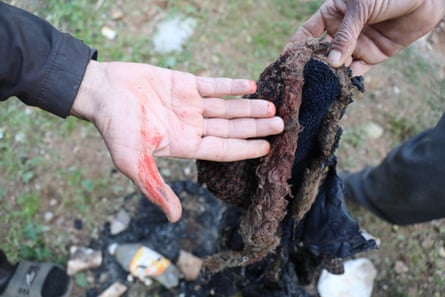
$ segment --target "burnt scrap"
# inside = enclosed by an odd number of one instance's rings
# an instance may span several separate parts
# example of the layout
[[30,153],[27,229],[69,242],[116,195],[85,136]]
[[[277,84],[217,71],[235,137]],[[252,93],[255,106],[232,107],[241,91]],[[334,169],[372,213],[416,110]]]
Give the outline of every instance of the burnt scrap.
[[256,93],[244,97],[249,98],[263,98],[273,102],[277,108],[277,113],[285,121],[285,131],[279,135],[270,137],[271,153],[260,159],[226,163],[197,161],[199,183],[204,183],[216,197],[238,208],[240,218],[238,223],[233,224],[221,247],[221,252],[207,259],[206,264],[210,271],[217,272],[229,267],[236,267],[254,264],[264,259],[274,251],[275,256],[281,253],[292,254],[296,267],[309,278],[310,270],[323,264],[335,272],[342,273],[342,267],[336,260],[375,246],[375,242],[364,238],[344,205],[341,181],[336,175],[334,154],[342,132],[338,124],[348,104],[352,102],[352,92],[355,87],[362,88],[361,80],[352,77],[351,72],[347,67],[332,68],[326,63],[329,44],[315,37],[303,43],[291,43],[277,60],[266,68],[260,76]]

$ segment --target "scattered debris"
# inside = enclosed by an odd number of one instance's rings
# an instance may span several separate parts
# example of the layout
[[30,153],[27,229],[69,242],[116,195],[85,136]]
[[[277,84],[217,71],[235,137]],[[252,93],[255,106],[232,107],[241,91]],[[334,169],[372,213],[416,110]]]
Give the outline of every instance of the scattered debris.
[[67,264],[67,271],[68,275],[73,275],[81,271],[82,271],[98,267],[102,264],[102,252],[88,248],[82,247],[72,246],[70,250],[70,258]]
[[121,283],[120,282],[116,282],[108,288],[101,294],[100,293],[99,297],[119,297],[123,295],[127,290],[127,287]]
[[105,37],[110,40],[114,40],[117,36],[117,32],[109,27],[107,26],[103,26],[101,30],[101,34]]
[[153,39],[154,50],[159,53],[164,53],[178,52],[182,51],[183,45],[188,38],[192,36],[194,29],[196,25],[196,20],[177,15],[171,18],[165,20],[158,24],[156,32]]
[[134,276],[147,285],[146,280],[148,280],[151,285],[151,278],[155,279],[167,288],[172,288],[177,286],[179,282],[180,273],[178,269],[172,264],[170,260],[150,248],[137,243],[131,244],[121,244],[117,246],[114,252],[114,255],[117,261],[124,269],[128,271]]
[[376,276],[377,271],[372,262],[365,258],[358,258],[360,259],[350,260],[344,263],[345,272],[341,275],[335,275],[323,270],[318,282],[317,287],[320,297],[370,297],[372,293],[374,280]]
[[176,263],[178,267],[184,275],[184,278],[189,281],[192,281],[197,279],[200,273],[201,268],[203,263],[202,259],[201,259],[186,251],[182,250],[180,250],[179,258],[178,259],[177,263]]
[[131,219],[128,213],[124,210],[120,210],[115,216],[110,219],[110,231],[112,235],[115,235],[120,233],[127,229],[130,223],[130,219]]

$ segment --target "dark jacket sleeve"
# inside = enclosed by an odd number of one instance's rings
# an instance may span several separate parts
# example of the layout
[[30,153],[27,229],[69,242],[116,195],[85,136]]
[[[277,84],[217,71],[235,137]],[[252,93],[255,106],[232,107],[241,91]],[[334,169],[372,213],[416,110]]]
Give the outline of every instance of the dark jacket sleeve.
[[25,11],[7,4],[0,2],[0,100],[5,100],[12,96],[16,96],[27,105],[37,106],[45,110],[62,117],[68,116],[82,80],[86,68],[89,61],[96,58],[97,52],[86,45],[81,41],[68,34],[59,31],[42,19]]

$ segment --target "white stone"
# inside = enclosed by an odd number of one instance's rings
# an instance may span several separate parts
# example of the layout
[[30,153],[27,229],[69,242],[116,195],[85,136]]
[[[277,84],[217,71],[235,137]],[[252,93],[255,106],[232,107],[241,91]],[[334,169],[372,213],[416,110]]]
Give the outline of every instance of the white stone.
[[372,262],[365,258],[358,258],[360,259],[351,260],[344,262],[345,273],[341,275],[335,275],[323,270],[318,281],[317,287],[320,297],[371,297],[375,276],[376,278],[377,271]]
[[101,34],[105,37],[110,40],[114,40],[117,36],[118,35],[116,31],[107,26],[103,26],[101,30]]
[[371,122],[365,127],[366,135],[371,139],[377,139],[381,137],[383,135],[384,129],[380,126],[375,123]]
[[98,296],[101,297],[119,297],[123,295],[127,290],[127,287],[121,283],[120,282],[116,282],[109,287],[102,293]]
[[153,42],[154,50],[159,53],[163,53],[178,52],[182,51],[182,47],[186,40],[192,36],[194,29],[196,25],[196,20],[179,16],[175,16],[175,17],[167,19],[158,24],[156,32],[153,37]]
[[70,249],[70,258],[67,264],[67,275],[73,275],[81,271],[82,271],[98,267],[102,264],[102,252],[94,250],[90,248],[73,246]]
[[124,210],[120,210],[110,221],[110,231],[111,235],[115,235],[120,233],[124,231],[128,228],[131,219],[128,213]]
[[189,281],[192,281],[197,279],[200,273],[201,268],[203,263],[202,259],[201,259],[186,251],[182,250],[180,250],[179,258],[178,259],[176,264],[183,274],[185,279]]
[[45,222],[49,222],[54,218],[54,214],[52,212],[48,211],[49,212],[45,212],[44,217]]

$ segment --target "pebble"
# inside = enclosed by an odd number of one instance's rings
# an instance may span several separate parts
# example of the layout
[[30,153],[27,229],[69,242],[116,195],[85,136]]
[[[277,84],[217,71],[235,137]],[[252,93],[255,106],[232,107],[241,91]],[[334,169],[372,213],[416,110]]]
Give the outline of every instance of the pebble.
[[105,37],[110,40],[114,40],[117,36],[117,32],[109,27],[107,26],[103,26],[101,30],[101,34]]
[[200,273],[201,268],[203,263],[202,259],[201,259],[186,251],[182,250],[180,250],[179,257],[177,262],[177,266],[181,271],[183,273],[184,277],[187,281],[193,281],[197,279]]
[[126,211],[121,209],[110,221],[110,229],[111,235],[115,235],[120,233],[124,231],[129,227],[130,221],[131,220],[130,216]]
[[371,139],[376,139],[380,138],[383,134],[384,130],[382,127],[375,123],[372,122],[365,126],[366,135]]
[[116,21],[119,20],[123,19],[124,15],[124,12],[122,8],[117,6],[114,6],[111,10],[111,18]]
[[439,256],[443,258],[445,258],[445,247],[442,246],[439,250]]
[[49,212],[45,212],[44,217],[45,222],[49,222],[54,218],[54,214],[52,212],[48,211]]
[[102,293],[98,296],[101,297],[119,297],[123,295],[127,290],[128,289],[126,286],[119,282],[116,282],[109,287]]
[[196,20],[188,18],[184,18],[181,16],[174,16],[163,21],[158,24],[156,32],[153,38],[153,44],[155,52],[163,54],[161,53],[181,52],[183,45],[192,35],[194,31],[196,24]]
[[399,260],[395,262],[394,268],[397,274],[403,274],[408,272],[409,270],[408,266],[403,262]]
[[371,261],[365,258],[358,258],[360,259],[349,260],[344,263],[345,273],[341,275],[335,275],[323,270],[317,283],[317,287],[320,297],[371,297],[374,283],[377,272],[376,268]]
[[82,271],[98,267],[102,264],[102,252],[94,250],[90,248],[73,246],[70,249],[70,258],[67,264],[67,275],[73,275],[81,271]]

